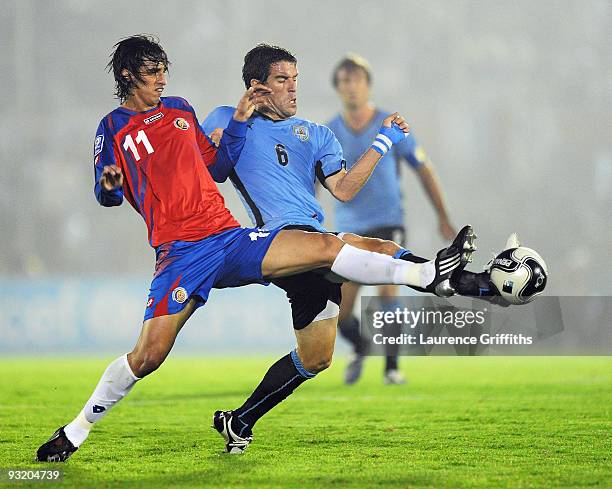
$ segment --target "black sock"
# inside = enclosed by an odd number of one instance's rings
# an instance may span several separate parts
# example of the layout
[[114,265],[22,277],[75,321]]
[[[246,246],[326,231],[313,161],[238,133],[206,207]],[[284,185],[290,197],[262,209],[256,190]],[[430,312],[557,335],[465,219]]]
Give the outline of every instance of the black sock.
[[346,340],[350,342],[353,347],[355,354],[362,356],[366,354],[368,343],[360,334],[360,326],[359,321],[355,316],[351,315],[349,318],[338,323],[338,328],[341,334]]
[[[394,342],[387,342],[385,345],[385,352],[386,356],[385,365],[385,372],[398,369],[398,363],[399,345]],[[391,323],[387,323],[382,331],[385,337],[397,337],[401,335],[402,329],[401,323],[395,321]],[[384,312],[393,312],[400,309],[402,305],[399,299],[391,298],[381,299],[381,307]]]
[[251,395],[240,408],[233,411],[234,415],[232,422],[232,428],[237,435],[242,437],[251,435],[251,429],[262,416],[287,397],[303,382],[316,375],[304,369],[295,350],[289,354],[285,355],[270,367],[262,380]]
[[385,372],[387,372],[391,370],[397,370],[398,368],[398,358],[397,354],[393,355],[387,355],[386,357]]

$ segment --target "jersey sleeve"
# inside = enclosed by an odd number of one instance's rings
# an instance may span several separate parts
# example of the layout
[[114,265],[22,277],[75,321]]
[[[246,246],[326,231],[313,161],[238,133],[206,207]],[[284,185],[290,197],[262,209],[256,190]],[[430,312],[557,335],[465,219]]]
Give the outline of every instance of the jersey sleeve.
[[413,169],[417,170],[421,167],[428,161],[428,157],[423,148],[419,144],[411,133],[402,141],[393,146],[397,156],[404,158]]
[[187,101],[183,99],[186,108],[192,115],[193,119],[196,139],[200,153],[203,159],[204,163],[207,167],[215,162],[217,154],[217,149],[212,142],[206,135],[201,128],[196,114],[194,109]]
[[229,106],[219,106],[209,113],[201,125],[202,129],[206,135],[210,135],[214,130],[218,128],[225,129],[232,118],[234,108]]
[[338,173],[346,168],[346,161],[344,160],[342,148],[339,142],[331,130],[325,126],[318,126],[319,130],[319,147],[315,157],[316,165],[316,174],[318,179],[322,183],[329,177]]
[[113,137],[103,120],[99,123],[94,142],[94,179],[95,177],[94,192],[96,198],[101,205],[108,207],[121,205],[123,198],[123,189],[119,188],[108,191],[103,188],[99,182],[105,165],[117,165],[115,150],[113,143]]
[[223,135],[220,141],[216,159],[208,168],[214,180],[218,182],[224,182],[233,170],[240,156],[246,140],[247,122],[239,122],[233,119],[234,108],[227,106],[221,106],[212,111],[203,122],[200,129],[207,135],[211,134],[216,128],[223,128]]

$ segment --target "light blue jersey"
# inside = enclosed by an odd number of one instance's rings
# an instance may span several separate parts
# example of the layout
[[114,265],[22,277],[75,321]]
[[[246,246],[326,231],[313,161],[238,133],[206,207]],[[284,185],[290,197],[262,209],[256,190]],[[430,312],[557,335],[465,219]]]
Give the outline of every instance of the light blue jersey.
[[[335,229],[341,231],[359,233],[382,227],[404,227],[404,218],[399,176],[399,161],[403,158],[416,170],[427,161],[427,156],[411,133],[405,140],[394,145],[378,164],[367,183],[351,201],[345,203],[335,202]],[[349,169],[357,161],[370,146],[379,131],[383,121],[390,113],[377,110],[370,124],[358,134],[348,127],[340,113],[327,124],[341,144]]]
[[[255,112],[248,122],[246,141],[240,157],[229,178],[237,189],[251,219],[256,226],[270,230],[292,225],[308,225],[322,231],[326,230],[322,225],[324,217],[322,209],[315,197],[315,178],[322,180],[341,171],[345,165],[341,146],[330,129],[306,120],[294,117],[280,121],[275,121]],[[212,111],[201,125],[207,136],[216,128],[225,128],[233,115],[235,108],[227,106],[221,106]]]

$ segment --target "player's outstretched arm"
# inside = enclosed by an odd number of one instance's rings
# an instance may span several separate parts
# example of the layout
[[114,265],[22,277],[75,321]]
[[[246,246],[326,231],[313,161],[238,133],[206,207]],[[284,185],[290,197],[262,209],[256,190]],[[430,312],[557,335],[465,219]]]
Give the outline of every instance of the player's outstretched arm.
[[124,178],[122,171],[117,165],[107,165],[104,166],[100,175],[96,182],[94,190],[97,199],[100,204],[107,207],[120,205],[123,200],[123,192],[122,190]]
[[221,183],[225,181],[232,171],[240,156],[245,142],[247,126],[246,123],[251,116],[254,110],[256,105],[262,103],[263,97],[271,91],[268,88],[262,85],[248,88],[239,101],[232,118],[225,129],[221,131],[216,130],[216,138],[211,137],[213,143],[218,149],[214,163],[209,166],[209,171],[215,181]]
[[396,112],[385,119],[379,133],[376,137],[371,146],[352,167],[348,172],[343,171],[329,177],[325,181],[325,185],[335,198],[344,202],[348,201],[355,197],[359,191],[367,181],[381,158],[388,152],[392,145],[401,141],[409,134],[409,126],[405,119]]

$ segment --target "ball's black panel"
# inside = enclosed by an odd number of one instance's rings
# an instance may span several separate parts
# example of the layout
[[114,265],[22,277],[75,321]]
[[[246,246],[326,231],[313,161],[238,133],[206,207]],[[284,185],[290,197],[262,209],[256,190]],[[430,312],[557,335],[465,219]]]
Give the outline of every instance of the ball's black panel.
[[513,251],[517,249],[515,248],[505,250],[496,257],[493,261],[491,266],[491,270],[496,269],[509,273],[516,271],[521,264],[512,256]]
[[542,266],[534,258],[526,258],[523,263],[530,269],[529,277],[526,284],[520,292],[519,297],[527,299],[535,294],[540,293],[545,289],[547,281],[547,276]]

